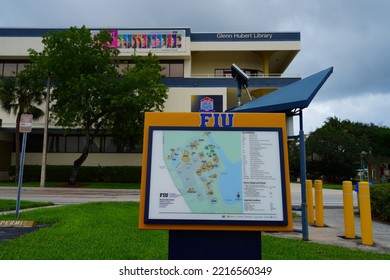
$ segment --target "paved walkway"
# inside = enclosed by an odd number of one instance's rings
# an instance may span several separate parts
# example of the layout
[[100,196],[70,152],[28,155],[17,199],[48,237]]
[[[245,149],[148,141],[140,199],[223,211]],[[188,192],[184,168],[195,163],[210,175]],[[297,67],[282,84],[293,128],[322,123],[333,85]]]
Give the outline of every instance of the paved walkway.
[[[343,194],[341,190],[323,189],[324,221],[325,227],[317,227],[314,225],[309,225],[309,242],[314,242],[342,246],[353,249],[357,249],[390,254],[390,224],[377,221],[372,221],[372,231],[374,244],[371,246],[363,245],[361,239],[361,233],[360,216],[358,210],[357,194],[354,191],[354,207],[355,217],[354,222],[356,239],[346,239],[345,236],[344,213],[343,204]],[[300,194],[301,190],[300,184],[291,184],[292,203],[294,207],[300,206],[301,200]],[[272,233],[275,235],[284,237],[302,239],[302,233],[294,231],[295,232],[279,233]],[[302,218],[294,218],[293,222],[294,230],[302,230]],[[296,213],[300,216],[300,211]],[[313,202],[315,206],[315,201],[313,198]]]
[[[366,250],[370,251],[390,253],[390,224],[374,221],[372,223],[374,246],[362,245],[361,239],[360,218],[357,212],[357,203],[356,194],[354,194],[355,218],[355,233],[358,238],[352,239],[344,239],[344,215],[342,199],[342,192],[337,190],[329,190],[323,189],[324,205],[324,219],[325,227],[309,226],[309,242],[315,242],[343,246],[350,248]],[[95,201],[140,201],[139,190],[97,189],[73,188],[23,188],[20,199],[34,201],[49,201],[58,205],[62,205]],[[5,198],[16,199],[17,187],[0,187],[0,198]],[[291,184],[291,193],[293,206],[300,206],[300,184]],[[274,235],[292,238],[302,239],[302,234],[298,232],[289,232],[287,233],[271,233]],[[301,218],[295,218],[293,222],[294,229],[302,230]]]
[[[330,208],[324,207],[324,227],[317,227],[314,225],[309,225],[309,242],[313,242],[341,246],[353,249],[357,249],[390,254],[390,224],[374,221],[372,223],[373,240],[374,244],[370,246],[362,244],[361,237],[360,218],[356,208],[355,215],[355,239],[345,239],[344,212],[343,208]],[[290,238],[302,239],[302,233],[294,231],[295,232],[285,232],[271,233],[271,235]],[[293,223],[294,227],[294,230],[301,230],[302,228],[301,217],[294,219]]]

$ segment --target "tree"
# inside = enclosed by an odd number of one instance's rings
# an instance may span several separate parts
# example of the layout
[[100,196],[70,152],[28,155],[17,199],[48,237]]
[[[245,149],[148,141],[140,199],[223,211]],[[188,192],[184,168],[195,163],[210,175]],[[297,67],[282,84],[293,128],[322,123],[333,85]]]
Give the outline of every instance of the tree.
[[390,149],[389,145],[390,141],[390,129],[386,127],[381,127],[370,124],[369,128],[370,134],[369,136],[370,140],[370,144],[367,150],[364,150],[367,154],[365,159],[370,166],[374,169],[377,176],[375,176],[375,183],[380,183],[383,175],[382,163],[389,162],[390,158]]
[[300,177],[300,167],[301,169],[300,162],[300,148],[299,141],[298,139],[294,139],[290,141],[288,141],[288,156],[289,162],[290,180],[297,180],[298,177]]
[[[130,137],[139,141],[143,135],[144,119],[144,113],[150,111],[162,111],[166,97],[167,87],[161,81],[162,76],[161,74],[162,68],[157,57],[150,53],[144,57],[133,55],[132,60],[134,67],[127,68],[123,73],[121,81],[118,90],[120,94],[113,96],[113,106],[117,109],[112,111],[109,119],[112,120],[112,131],[118,144],[126,143]],[[130,110],[133,112],[128,112]]]
[[161,68],[156,57],[149,55],[145,58],[138,57],[134,54],[133,59],[136,63],[135,68],[130,68],[123,73],[119,73],[117,65],[118,50],[109,46],[113,37],[107,32],[103,31],[93,36],[84,25],[81,29],[73,27],[66,31],[58,31],[45,34],[42,41],[44,45],[42,53],[30,50],[32,61],[38,64],[42,71],[50,74],[53,88],[51,96],[52,104],[50,109],[52,118],[56,125],[69,129],[80,128],[85,136],[85,145],[80,156],[74,162],[72,172],[69,179],[69,184],[76,185],[77,172],[87,158],[95,137],[101,133],[111,131],[118,135],[130,136],[127,131],[134,132],[139,130],[143,117],[143,112],[150,110],[161,110],[166,97],[167,88],[160,82],[161,78],[160,72]]
[[[390,157],[390,149],[388,145],[390,141],[390,129],[385,127],[379,127],[373,124],[365,124],[358,122],[352,122],[348,120],[342,120],[335,117],[327,119],[323,126],[310,134],[307,140],[308,171],[313,174],[324,175],[332,181],[340,183],[341,180],[353,178],[354,174],[354,170],[360,167],[361,158],[364,151],[364,160],[376,170],[375,174],[380,174],[380,164]],[[376,176],[375,179],[378,183],[381,176]]]
[[308,171],[313,174],[324,175],[330,180],[335,181],[339,181],[345,179],[350,179],[354,174],[353,164],[358,164],[360,160],[360,152],[368,148],[369,142],[369,135],[366,126],[360,123],[353,123],[348,120],[341,121],[339,118],[334,117],[327,119],[323,126],[310,134],[307,140],[307,154],[309,158],[308,163]]
[[14,114],[16,117],[15,144],[15,165],[16,175],[15,180],[17,180],[19,172],[20,152],[20,133],[19,131],[20,121],[22,114],[32,114],[34,120],[44,115],[44,112],[36,106],[41,105],[44,98],[45,90],[45,83],[38,77],[36,69],[33,65],[27,65],[25,69],[14,76],[16,77],[3,77],[0,81],[0,106],[9,114]]

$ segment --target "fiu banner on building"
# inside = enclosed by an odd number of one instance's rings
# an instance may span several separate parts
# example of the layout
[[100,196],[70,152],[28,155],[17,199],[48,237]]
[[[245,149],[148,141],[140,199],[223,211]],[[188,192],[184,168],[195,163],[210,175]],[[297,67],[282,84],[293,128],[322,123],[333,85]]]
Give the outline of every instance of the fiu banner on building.
[[[133,52],[135,48],[138,51],[156,52],[173,51],[185,51],[185,44],[186,30],[126,30],[116,29],[114,30],[108,30],[113,38],[111,45],[111,47],[120,49],[121,52]],[[98,34],[99,30],[91,31],[92,35]]]

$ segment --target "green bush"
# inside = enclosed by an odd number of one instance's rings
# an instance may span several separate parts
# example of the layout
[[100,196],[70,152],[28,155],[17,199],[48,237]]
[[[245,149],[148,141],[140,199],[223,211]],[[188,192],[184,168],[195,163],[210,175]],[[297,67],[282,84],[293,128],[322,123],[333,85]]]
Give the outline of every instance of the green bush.
[[379,184],[374,186],[373,185],[370,189],[371,207],[372,212],[372,216],[386,222],[390,222],[390,184]]
[[[77,182],[102,182],[125,183],[140,183],[141,179],[141,166],[109,166],[105,167],[101,166],[81,166],[77,176]],[[67,182],[71,173],[72,166],[58,166],[48,165],[46,168],[46,182]],[[41,166],[37,165],[26,165],[24,168],[23,179],[25,182],[40,181]],[[11,167],[10,176],[15,176],[15,167]]]

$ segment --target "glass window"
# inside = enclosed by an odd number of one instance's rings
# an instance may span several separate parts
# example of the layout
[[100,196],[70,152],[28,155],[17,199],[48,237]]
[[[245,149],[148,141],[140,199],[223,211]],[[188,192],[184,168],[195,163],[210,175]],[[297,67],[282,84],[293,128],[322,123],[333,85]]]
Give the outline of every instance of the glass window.
[[4,63],[4,65],[3,76],[7,77],[11,77],[16,75],[15,74],[17,70],[17,63]]
[[18,63],[17,71],[18,73],[24,70],[27,64],[28,63]]
[[38,134],[34,134],[30,133],[26,142],[26,152],[39,153],[43,152],[42,151],[43,143],[43,135]]
[[182,64],[178,64],[174,63],[176,64],[170,64],[170,73],[169,77],[184,77],[184,65]]
[[52,135],[48,137],[48,152],[65,152],[65,138],[64,136]]
[[79,152],[82,152],[86,144],[86,140],[84,139],[87,139],[83,136],[79,136],[78,141],[79,139]]
[[66,147],[66,140],[65,142],[66,138],[63,136],[58,136],[58,152],[67,152]]
[[118,151],[118,147],[116,146],[114,142],[114,138],[110,136],[106,136],[104,139],[104,147],[103,152],[112,153],[114,153]]
[[167,63],[163,63],[159,65],[164,68],[163,69],[161,72],[161,76],[162,75],[166,77],[169,77],[169,64]]
[[128,64],[126,63],[120,63],[119,65],[118,63],[117,71],[122,74],[128,67]]
[[214,72],[216,77],[231,77],[231,69],[215,69]]
[[95,153],[103,152],[101,150],[102,144],[101,146],[102,137],[95,137],[92,144],[90,148],[90,152]]
[[66,152],[73,153],[75,153],[79,152],[79,137],[77,136],[66,136]]
[[224,70],[222,69],[215,69],[214,73],[215,71],[215,76],[218,77],[223,77],[224,75]]
[[[95,138],[91,147],[90,150],[91,153],[142,153],[142,144],[140,141],[136,141],[136,139],[131,139],[126,143],[116,144],[114,137],[110,136],[101,136]],[[49,135],[48,140],[48,152],[53,153],[81,153],[85,145],[85,137],[80,135],[70,135],[66,136],[60,135]],[[27,146],[28,152],[42,152],[43,135],[33,135],[34,139],[29,138],[28,143],[31,142],[30,146]]]

